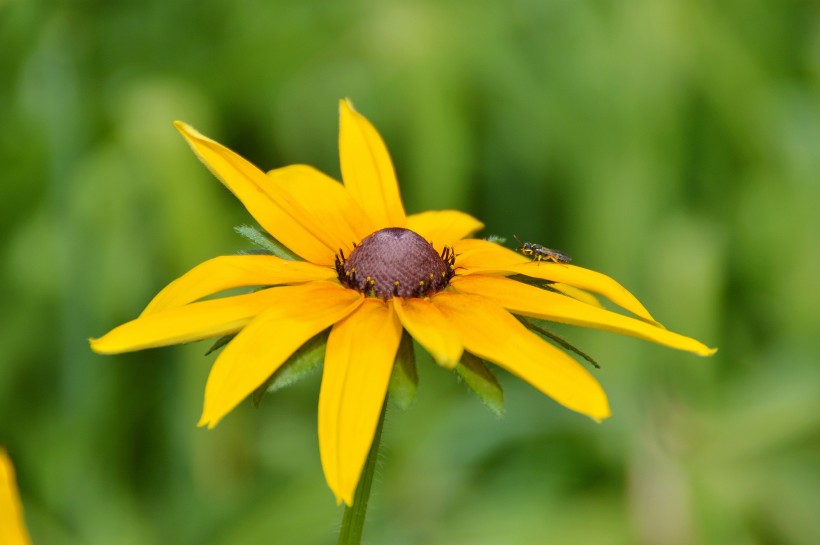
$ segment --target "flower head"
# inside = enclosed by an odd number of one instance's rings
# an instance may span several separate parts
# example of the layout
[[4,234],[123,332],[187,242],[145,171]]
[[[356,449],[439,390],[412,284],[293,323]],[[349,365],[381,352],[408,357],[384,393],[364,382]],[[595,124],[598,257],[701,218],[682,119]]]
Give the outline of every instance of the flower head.
[[[94,351],[111,354],[237,333],[215,360],[207,382],[201,425],[213,426],[279,369],[302,344],[329,328],[319,402],[319,435],[321,459],[327,481],[339,500],[350,504],[378,422],[404,329],[444,368],[455,368],[465,352],[508,370],[567,407],[598,420],[611,416],[606,395],[596,379],[572,358],[529,329],[514,315],[602,329],[705,355],[714,352],[696,340],[663,329],[632,294],[606,275],[564,263],[538,262],[495,243],[467,237],[483,226],[468,214],[452,210],[405,214],[391,160],[378,131],[345,100],[340,102],[340,160],[344,186],[309,166],[293,165],[265,173],[240,156],[183,123],[175,124],[202,162],[239,198],[260,226],[302,260],[290,260],[270,255],[222,256],[202,263],[160,291],[139,317],[90,342]],[[204,300],[205,296],[236,287],[263,287],[248,294]],[[634,315],[628,316],[604,309],[593,294],[602,296]]]

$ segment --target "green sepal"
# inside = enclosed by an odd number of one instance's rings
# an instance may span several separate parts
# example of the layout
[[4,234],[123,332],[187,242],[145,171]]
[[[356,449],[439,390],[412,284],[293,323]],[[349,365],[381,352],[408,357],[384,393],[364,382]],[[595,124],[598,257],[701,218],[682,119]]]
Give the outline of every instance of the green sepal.
[[223,336],[216,340],[215,342],[208,350],[204,355],[207,356],[226,345],[235,337],[237,333],[232,333]]
[[299,258],[278,241],[268,236],[254,227],[249,225],[234,226],[234,230],[241,236],[271,254],[286,260],[298,260]]
[[390,398],[397,406],[403,410],[408,408],[415,399],[418,387],[418,377],[413,342],[411,336],[405,331],[403,331],[388,389]]
[[587,361],[596,368],[600,370],[600,365],[593,358],[570,343],[561,337],[553,333],[537,323],[525,318],[519,317],[517,318],[529,329],[549,339],[559,345],[563,348],[576,354]]
[[485,362],[476,356],[465,351],[462,356],[460,363],[456,366],[455,371],[463,382],[478,396],[488,409],[497,416],[502,416],[504,412],[504,396],[502,387]]
[[303,345],[274,373],[259,387],[254,392],[252,398],[254,405],[258,406],[264,396],[291,385],[315,372],[323,364],[329,333],[329,329],[320,333],[309,340]]

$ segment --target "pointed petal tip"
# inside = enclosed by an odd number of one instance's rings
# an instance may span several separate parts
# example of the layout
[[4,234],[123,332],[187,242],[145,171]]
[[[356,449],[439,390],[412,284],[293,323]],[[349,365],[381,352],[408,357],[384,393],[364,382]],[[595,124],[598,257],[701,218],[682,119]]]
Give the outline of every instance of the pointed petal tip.
[[443,359],[436,359],[436,364],[448,370],[454,370],[457,366],[459,362],[459,359],[447,359],[441,358]]
[[214,411],[212,409],[210,412],[204,411],[198,423],[197,422],[197,427],[207,427],[208,431],[214,429],[220,421],[224,418],[225,414],[219,415],[213,415]]
[[385,143],[377,130],[368,119],[357,111],[349,99],[342,99],[340,103],[340,125],[339,140],[340,162],[343,182],[345,187],[373,221],[375,228],[394,227],[404,227],[406,223],[406,214],[402,203],[394,167]]
[[197,424],[197,427],[205,427],[209,430],[212,430],[221,420],[223,416],[214,416],[212,411],[209,412],[207,409],[204,409],[200,419]]
[[116,354],[121,352],[106,346],[105,336],[98,338],[88,338],[89,345],[92,351],[98,354],[105,355],[111,355]]
[[693,338],[689,337],[683,337],[688,340],[691,341],[690,346],[681,348],[682,349],[689,352],[702,357],[709,357],[714,355],[718,350],[718,348],[712,348],[700,342]]
[[197,140],[211,140],[201,133],[191,125],[179,120],[174,120],[173,125],[185,139],[188,144],[193,147],[194,151],[199,158],[200,154],[194,146]]
[[356,111],[350,98],[348,97],[344,97],[339,100],[340,111],[347,110],[355,112]]
[[341,487],[338,483],[332,484],[328,481],[328,485],[331,489],[334,495],[337,507],[344,504],[346,508],[352,506],[353,500],[353,493],[345,494],[338,491]]
[[461,360],[463,352],[463,346],[458,346],[459,350],[451,354],[436,354],[430,353],[436,364],[448,370],[454,370]]
[[462,359],[464,348],[462,344],[458,343],[457,345],[441,347],[444,349],[442,350],[438,350],[434,353],[427,349],[429,353],[437,365],[448,370],[454,370]]
[[200,136],[200,133],[189,124],[180,120],[173,120],[173,126],[184,136]]
[[602,390],[603,398],[603,405],[595,407],[587,411],[582,412],[596,423],[601,424],[605,420],[611,418],[612,414],[608,399],[607,399],[606,395]]
[[191,125],[185,122],[176,119],[173,123],[174,126],[191,145],[193,145],[192,141],[201,140],[212,142],[214,141],[203,134]]

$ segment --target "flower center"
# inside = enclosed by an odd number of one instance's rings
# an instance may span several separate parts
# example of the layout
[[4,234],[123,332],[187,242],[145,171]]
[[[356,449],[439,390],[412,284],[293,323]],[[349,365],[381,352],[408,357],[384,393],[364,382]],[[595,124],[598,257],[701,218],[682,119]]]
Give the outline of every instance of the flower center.
[[445,247],[441,254],[437,253],[432,244],[413,231],[405,228],[386,228],[375,232],[362,240],[346,258],[340,249],[335,261],[339,281],[345,286],[365,294],[385,299],[396,296],[406,298],[430,295],[445,288],[453,276],[455,256],[451,248]]

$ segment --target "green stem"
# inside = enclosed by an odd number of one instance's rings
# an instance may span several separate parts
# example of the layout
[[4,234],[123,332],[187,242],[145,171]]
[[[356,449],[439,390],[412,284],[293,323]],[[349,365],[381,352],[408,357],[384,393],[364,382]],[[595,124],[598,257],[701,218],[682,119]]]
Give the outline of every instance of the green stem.
[[345,506],[338,545],[361,545],[363,529],[376,463],[384,421],[387,402],[385,398],[371,447],[362,472],[353,500],[353,506]]

